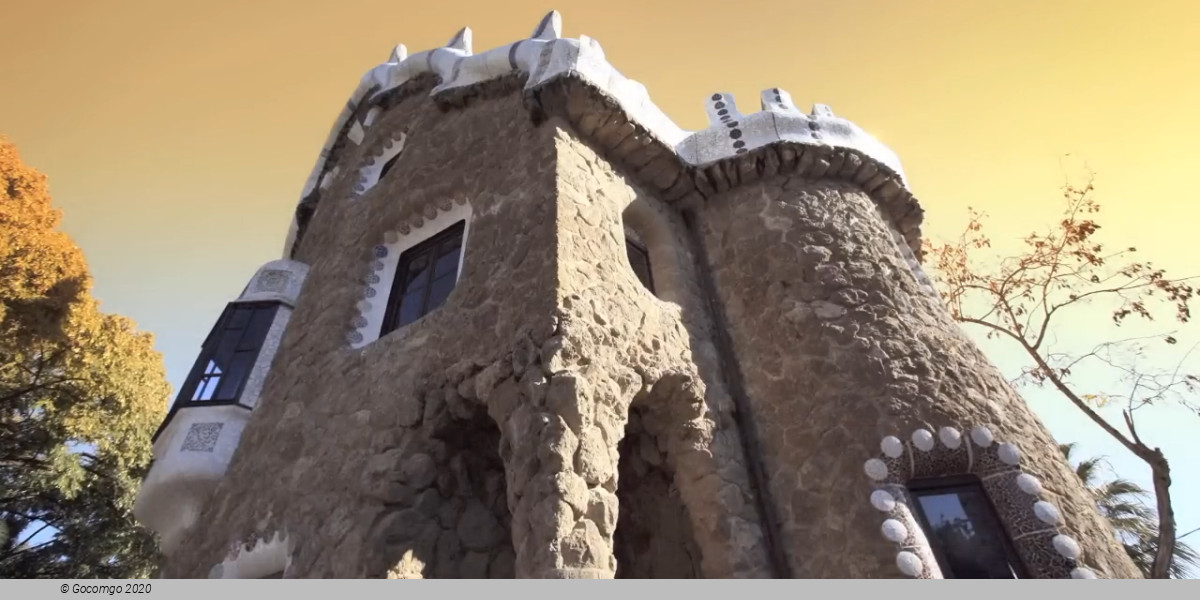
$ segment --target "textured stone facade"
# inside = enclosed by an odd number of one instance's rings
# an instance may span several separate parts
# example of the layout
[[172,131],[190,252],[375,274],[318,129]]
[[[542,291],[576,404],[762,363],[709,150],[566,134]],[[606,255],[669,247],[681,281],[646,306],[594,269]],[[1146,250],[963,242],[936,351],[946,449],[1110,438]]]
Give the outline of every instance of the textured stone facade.
[[[946,313],[918,264],[921,210],[897,171],[856,148],[777,142],[746,150],[735,135],[728,159],[692,166],[602,89],[579,78],[561,77],[531,91],[518,76],[498,77],[428,98],[439,77],[421,75],[351,108],[338,127],[355,133],[329,146],[287,244],[310,271],[230,467],[163,570],[166,577],[251,576],[254,564],[287,577],[506,578],[939,577],[902,488],[911,476],[979,472],[998,505],[1013,492],[1009,534],[1033,539],[1022,558],[1050,576],[1138,576],[1044,428]],[[438,310],[377,340],[362,332],[387,290],[379,276],[389,245],[458,210],[469,220],[457,286]],[[654,291],[640,283],[625,255],[627,229],[648,248]],[[717,94],[711,114],[735,125]],[[385,178],[380,164],[396,155],[403,148]]]
[[[853,184],[816,180],[799,175],[766,179],[730,192],[708,204],[703,229],[722,303],[729,319],[734,346],[761,429],[772,492],[780,509],[782,531],[794,574],[799,577],[873,577],[893,575],[879,566],[895,561],[895,548],[882,542],[879,513],[871,505],[865,477],[849,477],[862,472],[864,461],[880,454],[880,440],[889,435],[905,438],[916,428],[969,427],[979,423],[1020,447],[1028,465],[1066,516],[1067,529],[1081,541],[1090,566],[1116,577],[1135,576],[1106,523],[1099,521],[1076,477],[1057,452],[1056,444],[1035,416],[952,320],[937,298],[927,294],[899,251],[873,200]],[[967,472],[963,469],[922,474],[937,475]]]

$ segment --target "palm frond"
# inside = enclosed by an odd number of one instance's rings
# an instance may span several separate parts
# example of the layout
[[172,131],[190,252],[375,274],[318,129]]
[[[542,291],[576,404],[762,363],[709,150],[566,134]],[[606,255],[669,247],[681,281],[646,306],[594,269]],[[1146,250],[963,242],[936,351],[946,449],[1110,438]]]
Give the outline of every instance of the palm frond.
[[[1119,478],[1108,481],[1098,482],[1103,457],[1095,457],[1081,461],[1075,468],[1075,473],[1091,493],[1099,510],[1109,521],[1117,538],[1124,546],[1133,563],[1145,576],[1149,576],[1158,545],[1158,519],[1156,509],[1146,504],[1145,499],[1152,496],[1151,492],[1130,480]],[[1177,540],[1169,571],[1170,577],[1180,579],[1193,577],[1200,573],[1200,553],[1185,542]],[[1059,444],[1060,453],[1070,462],[1072,452],[1076,447],[1075,443]]]
[[1097,488],[1103,491],[1104,497],[1116,497],[1131,496],[1139,498],[1149,497],[1150,493],[1139,485],[1129,480],[1119,478],[1107,482]]
[[1100,465],[1103,459],[1100,457],[1095,457],[1080,462],[1075,468],[1076,474],[1086,487],[1091,488],[1095,486],[1095,480],[1098,475]]

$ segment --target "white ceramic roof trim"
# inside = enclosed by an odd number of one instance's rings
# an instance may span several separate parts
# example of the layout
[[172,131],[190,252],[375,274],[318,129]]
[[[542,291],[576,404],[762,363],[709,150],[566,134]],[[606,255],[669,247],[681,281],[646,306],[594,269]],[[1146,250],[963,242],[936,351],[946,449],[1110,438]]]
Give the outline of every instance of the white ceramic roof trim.
[[[631,118],[660,140],[671,146],[684,162],[699,167],[735,156],[739,148],[731,147],[728,126],[710,110],[710,127],[697,132],[683,130],[652,102],[644,85],[625,77],[607,61],[599,43],[585,35],[576,39],[562,38],[562,17],[554,10],[542,19],[531,37],[475,55],[472,49],[472,33],[468,27],[459,31],[446,46],[409,55],[404,45],[398,45],[388,61],[370,70],[363,77],[332,128],[303,190],[302,199],[312,193],[323,171],[330,152],[349,119],[362,104],[424,73],[436,73],[443,82],[432,90],[431,95],[484,82],[517,71],[528,75],[525,89],[535,89],[562,76],[573,75],[583,78],[611,96]],[[788,94],[777,87],[762,92],[762,111],[748,115],[737,113],[729,94],[714,94],[728,104],[743,130],[748,132],[740,148],[749,151],[781,140],[857,150],[892,169],[905,181],[898,155],[851,122],[836,116],[826,105],[816,104],[807,116],[797,109]]]

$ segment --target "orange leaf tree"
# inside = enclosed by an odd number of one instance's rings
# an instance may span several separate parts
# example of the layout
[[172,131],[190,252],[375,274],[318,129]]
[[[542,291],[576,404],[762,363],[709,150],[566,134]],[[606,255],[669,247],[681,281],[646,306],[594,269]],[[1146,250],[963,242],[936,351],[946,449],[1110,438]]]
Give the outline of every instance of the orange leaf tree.
[[[1086,306],[1103,306],[1118,327],[1132,317],[1150,322],[1165,309],[1181,324],[1190,319],[1189,302],[1197,295],[1188,278],[1174,279],[1150,263],[1134,260],[1135,248],[1108,249],[1095,238],[1100,226],[1095,219],[1100,207],[1095,200],[1092,178],[1084,187],[1064,186],[1065,207],[1061,220],[1046,231],[1032,233],[1023,239],[1023,250],[990,265],[981,260],[992,243],[983,228],[983,214],[971,209],[969,223],[958,239],[942,245],[927,242],[925,250],[939,276],[939,286],[945,302],[957,321],[982,328],[988,337],[1015,343],[1028,360],[1018,380],[1051,387],[1151,469],[1157,511],[1156,539],[1141,541],[1140,548],[1152,548],[1147,577],[1168,578],[1176,545],[1176,528],[1170,493],[1171,466],[1161,450],[1143,441],[1133,418],[1138,409],[1168,401],[1180,403],[1194,410],[1193,395],[1200,380],[1176,369],[1154,370],[1141,360],[1146,343],[1156,340],[1175,345],[1177,339],[1170,333],[1106,341],[1085,352],[1050,352],[1048,338],[1062,323],[1064,316]],[[1084,364],[1108,369],[1128,388],[1122,391],[1090,389],[1094,382],[1071,377]],[[1120,403],[1123,423],[1114,424],[1098,412],[1099,405]]]
[[91,280],[81,251],[58,227],[62,214],[52,206],[44,176],[22,163],[14,145],[0,136],[0,577],[145,577],[153,571],[158,553],[154,537],[132,519],[132,502],[151,457],[151,437],[164,412],[169,391],[161,355],[154,350],[151,335],[137,331],[130,319],[102,313],[89,291]]

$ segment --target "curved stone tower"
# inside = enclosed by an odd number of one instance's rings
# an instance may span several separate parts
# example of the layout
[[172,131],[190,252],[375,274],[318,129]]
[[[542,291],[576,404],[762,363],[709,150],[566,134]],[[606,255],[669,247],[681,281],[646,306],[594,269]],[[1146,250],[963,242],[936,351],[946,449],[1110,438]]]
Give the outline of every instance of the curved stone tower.
[[764,91],[759,112],[744,115],[725,93],[706,98],[710,127],[684,132],[652,104],[644,87],[615,71],[593,39],[562,39],[559,14],[550,13],[530,38],[476,55],[466,28],[445,47],[409,56],[403,46],[365,76],[330,133],[295,214],[282,261],[264,267],[216,325],[156,442],[156,462],[138,499],[138,518],[163,533],[167,577],[609,578],[778,577],[1136,578],[1135,570],[1041,423],[949,317],[919,263],[921,212],[893,152],[821,104],[805,115],[779,88]]

